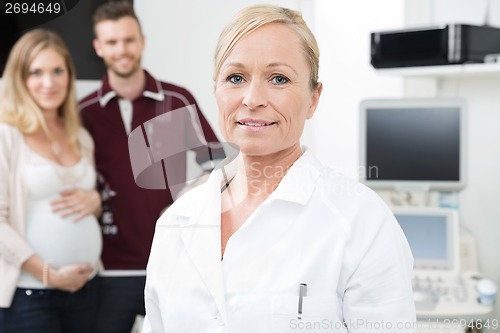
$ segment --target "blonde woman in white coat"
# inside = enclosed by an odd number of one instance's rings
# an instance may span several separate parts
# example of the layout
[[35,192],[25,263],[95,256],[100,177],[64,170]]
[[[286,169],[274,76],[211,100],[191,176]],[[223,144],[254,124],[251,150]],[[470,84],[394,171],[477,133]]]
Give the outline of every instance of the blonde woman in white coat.
[[0,332],[54,332],[58,333],[93,332],[98,299],[95,275],[98,266],[101,249],[101,239],[100,228],[94,215],[100,211],[100,197],[95,189],[96,175],[93,163],[93,143],[87,132],[81,128],[76,106],[75,91],[75,70],[68,50],[60,37],[53,32],[39,29],[26,33],[16,42],[7,61],[0,94],[0,193]]
[[318,80],[319,52],[315,39],[298,12],[274,6],[263,5],[242,9],[222,32],[216,49],[214,78],[220,129],[226,140],[239,146],[240,154],[232,164],[214,171],[207,182],[179,198],[158,221],[147,270],[146,295],[146,314],[143,332],[249,332],[351,332],[370,331],[413,332],[416,319],[411,287],[412,255],[404,235],[390,210],[374,192],[324,166],[306,149],[301,147],[300,140],[304,125],[315,113],[323,88]]

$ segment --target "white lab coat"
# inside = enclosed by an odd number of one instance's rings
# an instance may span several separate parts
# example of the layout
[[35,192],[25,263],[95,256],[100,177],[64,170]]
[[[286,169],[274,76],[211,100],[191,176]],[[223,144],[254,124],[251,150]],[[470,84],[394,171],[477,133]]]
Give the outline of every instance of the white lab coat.
[[[373,331],[414,332],[415,312],[411,287],[412,255],[403,233],[390,210],[375,193],[364,186],[341,176],[320,164],[307,150],[287,173],[278,187],[232,236],[227,243],[223,261],[221,261],[220,212],[220,193],[222,178],[220,170],[212,174],[207,182],[184,195],[158,220],[147,271],[147,279],[145,292],[146,312],[143,333],[158,332],[184,333],[219,332],[241,333],[288,332],[369,332]],[[303,299],[303,317],[298,319],[299,283],[307,283],[307,295]]]

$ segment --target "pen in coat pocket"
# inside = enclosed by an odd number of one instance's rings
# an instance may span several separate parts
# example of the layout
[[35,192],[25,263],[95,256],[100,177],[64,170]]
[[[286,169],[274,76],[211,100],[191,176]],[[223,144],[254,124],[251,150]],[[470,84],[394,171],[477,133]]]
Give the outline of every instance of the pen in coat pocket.
[[298,311],[298,319],[300,320],[302,317],[302,313],[303,299],[307,294],[307,284],[303,283],[300,283],[299,288],[299,292]]

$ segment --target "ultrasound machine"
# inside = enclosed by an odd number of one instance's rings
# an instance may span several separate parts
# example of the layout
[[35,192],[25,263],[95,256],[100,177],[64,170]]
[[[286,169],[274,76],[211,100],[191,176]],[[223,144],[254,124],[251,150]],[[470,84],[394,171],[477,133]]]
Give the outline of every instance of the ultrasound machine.
[[[459,318],[464,320],[473,321],[486,317],[492,310],[492,306],[481,304],[478,300],[477,284],[483,278],[477,270],[474,255],[464,256],[466,252],[476,252],[472,235],[466,233],[459,220],[459,206],[439,207],[440,203],[432,200],[433,195],[446,193],[457,194],[467,186],[468,155],[467,148],[467,104],[465,100],[456,98],[401,99],[367,99],[360,104],[360,156],[360,166],[364,172],[360,173],[360,181],[380,193],[391,207],[408,241],[414,257],[413,283],[414,297],[418,320]],[[463,252],[464,244],[468,250]]]
[[478,294],[476,290],[476,285],[481,278],[480,273],[472,271],[468,272],[460,270],[460,233],[459,219],[456,210],[450,208],[420,207],[395,207],[393,211],[408,241],[414,257],[413,283],[414,297],[418,317],[429,318],[461,318],[476,317],[487,314],[491,311],[491,307],[483,305],[478,302]]

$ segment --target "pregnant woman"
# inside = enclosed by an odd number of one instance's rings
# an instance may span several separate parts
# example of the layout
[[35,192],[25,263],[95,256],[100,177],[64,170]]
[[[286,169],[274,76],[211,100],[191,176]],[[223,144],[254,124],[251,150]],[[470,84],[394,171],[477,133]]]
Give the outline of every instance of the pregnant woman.
[[98,302],[98,290],[95,278],[102,246],[100,229],[94,214],[99,214],[101,201],[95,188],[96,174],[93,163],[93,143],[89,135],[80,125],[75,93],[75,70],[68,50],[61,38],[53,32],[39,29],[27,33],[19,39],[12,49],[3,74],[0,95],[0,332],[45,332],[58,333],[93,332]]

